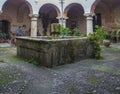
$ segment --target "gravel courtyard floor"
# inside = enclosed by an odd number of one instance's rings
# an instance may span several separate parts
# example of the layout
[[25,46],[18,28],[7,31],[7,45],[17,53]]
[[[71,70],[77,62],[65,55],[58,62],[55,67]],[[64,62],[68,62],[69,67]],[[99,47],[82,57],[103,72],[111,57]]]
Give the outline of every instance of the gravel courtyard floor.
[[41,66],[38,67],[34,65],[28,63],[27,61],[20,58],[16,56],[16,47],[8,47],[10,46],[4,47],[0,47],[0,94],[120,94],[120,44],[112,44],[110,48],[107,48],[102,46],[102,55],[104,59],[100,60],[88,59],[77,62],[73,64],[64,65],[52,68],[53,69],[43,67]]

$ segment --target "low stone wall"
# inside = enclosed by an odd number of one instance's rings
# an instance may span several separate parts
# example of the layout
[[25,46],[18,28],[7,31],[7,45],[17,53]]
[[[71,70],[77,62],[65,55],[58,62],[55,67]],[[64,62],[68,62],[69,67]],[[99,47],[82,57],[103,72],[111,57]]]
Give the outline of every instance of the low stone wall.
[[93,46],[87,38],[78,38],[62,39],[49,39],[39,38],[23,37],[18,37],[17,40],[17,55],[18,55],[24,58],[29,59],[33,59],[38,62],[42,65],[47,67],[51,67],[65,64],[69,63],[73,63],[79,61],[83,59],[89,58],[93,55],[94,51]]

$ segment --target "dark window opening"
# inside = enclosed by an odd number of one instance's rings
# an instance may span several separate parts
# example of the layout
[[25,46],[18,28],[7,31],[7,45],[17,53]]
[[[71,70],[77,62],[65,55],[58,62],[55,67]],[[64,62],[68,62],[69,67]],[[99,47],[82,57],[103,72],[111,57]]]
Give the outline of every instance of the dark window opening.
[[98,13],[93,17],[93,29],[95,32],[95,27],[96,25],[101,26],[102,25],[101,22],[102,24],[101,19],[101,15],[102,14]]
[[0,21],[0,33],[2,33],[6,39],[7,38],[9,37],[10,29],[10,22],[5,20],[1,20],[3,21]]
[[76,28],[77,26],[76,21],[71,21],[71,28],[72,30]]

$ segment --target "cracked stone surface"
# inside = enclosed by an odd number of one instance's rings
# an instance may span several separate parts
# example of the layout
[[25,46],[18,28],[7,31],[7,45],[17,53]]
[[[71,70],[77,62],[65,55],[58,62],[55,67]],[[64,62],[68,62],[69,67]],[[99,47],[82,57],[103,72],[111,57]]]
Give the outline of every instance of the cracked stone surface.
[[29,64],[26,60],[18,58],[17,59],[16,52],[16,47],[0,47],[0,94],[120,94],[120,44],[112,44],[110,48],[108,48],[101,46],[102,50],[102,55],[104,59],[100,60],[88,59],[77,62],[73,64],[69,64],[56,67],[49,69],[51,68],[47,68],[40,66],[36,66],[32,64]]

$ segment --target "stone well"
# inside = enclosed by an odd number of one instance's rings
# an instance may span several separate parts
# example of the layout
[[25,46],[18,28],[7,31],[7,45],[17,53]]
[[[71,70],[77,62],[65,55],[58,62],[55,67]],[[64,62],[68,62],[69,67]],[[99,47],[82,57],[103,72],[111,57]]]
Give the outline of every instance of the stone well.
[[88,58],[92,57],[92,56],[94,52],[93,46],[87,38],[77,38],[61,39],[49,39],[45,37],[34,38],[30,37],[17,37],[17,55],[27,59],[33,59],[38,62],[42,65],[47,67],[51,67],[65,64],[72,63]]

